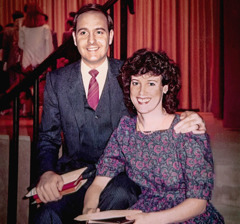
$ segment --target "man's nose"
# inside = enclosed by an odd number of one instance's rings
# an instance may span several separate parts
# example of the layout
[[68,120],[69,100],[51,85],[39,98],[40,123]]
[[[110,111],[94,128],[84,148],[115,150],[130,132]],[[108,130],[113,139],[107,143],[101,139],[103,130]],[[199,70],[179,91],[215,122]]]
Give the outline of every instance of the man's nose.
[[89,43],[93,44],[95,41],[95,35],[92,33],[89,34],[89,40],[88,38]]

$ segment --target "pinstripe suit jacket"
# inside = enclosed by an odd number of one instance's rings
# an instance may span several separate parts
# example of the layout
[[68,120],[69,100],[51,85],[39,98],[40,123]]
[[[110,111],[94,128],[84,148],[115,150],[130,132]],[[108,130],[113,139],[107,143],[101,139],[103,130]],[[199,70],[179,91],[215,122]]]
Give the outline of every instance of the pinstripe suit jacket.
[[[47,171],[52,170],[59,173],[66,172],[70,170],[82,167],[86,165],[95,163],[99,156],[95,157],[94,152],[85,156],[82,141],[85,136],[82,130],[84,125],[88,125],[85,118],[84,109],[86,102],[86,97],[83,84],[82,77],[80,70],[80,61],[77,62],[48,74],[45,87],[43,112],[40,126],[38,146],[38,159],[40,171],[39,175]],[[122,61],[108,58],[109,67],[107,75],[110,106],[110,111],[111,115],[109,118],[112,125],[112,130],[114,130],[117,126],[121,117],[127,114],[127,111],[123,101],[123,97],[122,90],[119,85],[117,78],[120,69],[122,65]],[[64,141],[66,146],[63,151],[63,155],[59,161],[58,157],[59,149],[62,143],[61,133],[63,133]],[[103,140],[107,142],[111,135],[106,135]],[[63,167],[62,164],[71,164],[70,168]],[[103,151],[105,149],[99,149]]]

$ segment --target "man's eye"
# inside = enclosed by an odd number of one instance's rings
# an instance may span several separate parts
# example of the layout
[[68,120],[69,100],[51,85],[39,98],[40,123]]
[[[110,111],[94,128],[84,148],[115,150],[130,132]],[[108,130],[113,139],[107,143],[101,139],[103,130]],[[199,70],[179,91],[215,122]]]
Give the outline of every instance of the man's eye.
[[155,83],[154,82],[150,82],[149,85],[151,86],[155,86]]
[[98,35],[102,35],[103,33],[103,31],[99,30],[96,32]]
[[86,35],[88,33],[86,31],[82,31],[78,33],[81,35]]

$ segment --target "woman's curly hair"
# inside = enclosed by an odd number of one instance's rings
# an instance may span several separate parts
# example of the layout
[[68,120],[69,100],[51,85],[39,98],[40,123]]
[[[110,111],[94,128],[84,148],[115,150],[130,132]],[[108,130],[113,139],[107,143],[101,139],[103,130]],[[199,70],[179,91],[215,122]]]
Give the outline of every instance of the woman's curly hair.
[[165,52],[156,52],[148,50],[144,48],[137,51],[126,61],[121,69],[120,76],[120,81],[123,88],[124,98],[125,103],[128,109],[131,114],[136,114],[137,112],[134,106],[131,101],[130,96],[130,91],[131,75],[138,75],[140,76],[149,73],[154,76],[162,76],[162,85],[168,85],[168,89],[167,93],[163,95],[163,108],[170,114],[174,113],[177,109],[179,102],[177,96],[180,89],[180,72],[179,67],[175,64],[173,60],[169,58]]

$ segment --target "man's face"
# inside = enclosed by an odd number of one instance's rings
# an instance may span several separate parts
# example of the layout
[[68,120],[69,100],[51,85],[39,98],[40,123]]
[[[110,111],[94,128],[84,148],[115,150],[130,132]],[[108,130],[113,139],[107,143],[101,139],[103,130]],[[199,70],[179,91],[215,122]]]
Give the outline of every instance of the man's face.
[[113,29],[109,33],[108,29],[107,20],[105,16],[99,12],[92,11],[81,14],[77,20],[76,30],[74,34],[73,32],[73,37],[75,45],[77,46],[78,50],[81,55],[83,61],[91,68],[95,68],[101,65],[104,61],[106,59],[109,45],[112,43],[113,37]]

